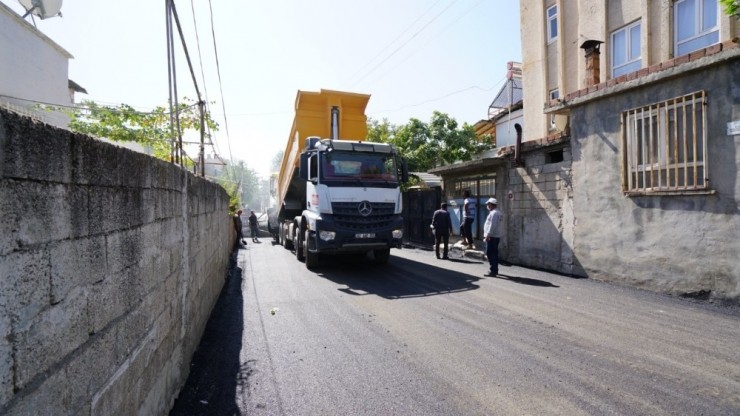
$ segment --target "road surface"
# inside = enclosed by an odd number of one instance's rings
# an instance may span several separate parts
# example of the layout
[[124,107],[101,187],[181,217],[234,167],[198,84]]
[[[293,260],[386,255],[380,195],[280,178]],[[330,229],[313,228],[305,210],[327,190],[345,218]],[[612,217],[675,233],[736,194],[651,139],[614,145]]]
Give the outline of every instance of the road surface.
[[499,268],[504,278],[483,277],[488,265],[468,258],[447,261],[435,259],[433,252],[416,249],[393,250],[388,266],[375,266],[369,258],[330,259],[313,273],[290,252],[264,238],[238,251],[232,271],[192,364],[190,377],[173,409],[171,415],[504,415],[740,415],[740,308],[684,299],[513,266]]

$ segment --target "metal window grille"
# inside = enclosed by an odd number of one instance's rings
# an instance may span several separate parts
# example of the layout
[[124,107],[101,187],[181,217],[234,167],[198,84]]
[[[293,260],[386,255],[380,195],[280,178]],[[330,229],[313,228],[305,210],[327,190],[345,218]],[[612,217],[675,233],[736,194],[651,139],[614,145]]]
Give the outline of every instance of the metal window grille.
[[707,95],[703,90],[662,102],[622,112],[622,124],[623,128],[622,141],[623,190],[627,194],[665,193],[706,190],[708,186],[707,169]]

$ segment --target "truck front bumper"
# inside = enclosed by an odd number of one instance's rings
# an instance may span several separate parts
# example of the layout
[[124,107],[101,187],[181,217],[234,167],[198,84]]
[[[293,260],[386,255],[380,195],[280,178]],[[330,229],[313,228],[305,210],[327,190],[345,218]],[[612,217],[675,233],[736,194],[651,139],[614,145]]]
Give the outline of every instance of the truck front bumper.
[[[316,221],[315,231],[310,229],[308,251],[324,253],[361,252],[402,247],[403,219],[399,216],[395,217],[388,223],[376,228],[368,227],[356,229],[341,227],[334,221],[331,215],[322,215],[322,219]],[[333,235],[331,239],[326,237]]]

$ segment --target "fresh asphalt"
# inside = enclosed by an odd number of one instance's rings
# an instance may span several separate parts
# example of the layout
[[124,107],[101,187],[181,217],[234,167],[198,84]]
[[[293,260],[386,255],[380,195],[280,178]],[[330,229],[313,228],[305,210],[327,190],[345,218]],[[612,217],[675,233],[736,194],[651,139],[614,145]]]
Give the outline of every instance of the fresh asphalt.
[[484,277],[487,266],[482,257],[453,250],[451,261],[437,260],[432,251],[410,248],[393,251],[387,266],[373,265],[371,257],[324,258],[320,267],[310,272],[292,253],[264,238],[234,252],[232,267],[192,363],[190,376],[170,415],[471,415],[546,414],[581,415],[740,414],[740,311],[737,305],[722,306],[514,266],[501,266],[499,278]]

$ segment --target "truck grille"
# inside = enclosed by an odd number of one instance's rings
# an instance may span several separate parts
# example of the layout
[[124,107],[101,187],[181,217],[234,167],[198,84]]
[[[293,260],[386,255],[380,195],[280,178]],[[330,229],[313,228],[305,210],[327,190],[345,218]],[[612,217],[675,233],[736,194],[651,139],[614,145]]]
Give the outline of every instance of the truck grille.
[[[394,216],[395,203],[368,203],[364,201],[371,209],[370,213],[365,216],[360,213],[361,203],[355,202],[336,202],[332,203],[333,216],[336,224],[341,227],[354,230],[373,230],[389,226]],[[367,208],[366,205],[361,208]]]

